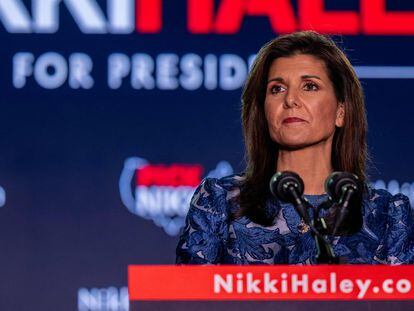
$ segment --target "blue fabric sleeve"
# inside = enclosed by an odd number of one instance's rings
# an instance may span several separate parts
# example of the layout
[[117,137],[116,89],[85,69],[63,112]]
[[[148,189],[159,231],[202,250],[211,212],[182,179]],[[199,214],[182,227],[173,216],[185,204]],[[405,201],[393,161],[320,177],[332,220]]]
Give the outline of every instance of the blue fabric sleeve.
[[388,208],[388,216],[386,230],[384,237],[384,241],[387,249],[387,263],[392,265],[405,264],[414,264],[414,232],[412,212],[409,200],[405,195],[397,194],[391,198]]
[[197,188],[191,200],[190,207],[187,215],[184,229],[179,240],[176,252],[176,264],[215,264],[219,263],[223,252],[223,242],[221,237],[221,233],[225,216],[225,197],[223,189],[217,185],[217,179],[210,178],[206,178]]

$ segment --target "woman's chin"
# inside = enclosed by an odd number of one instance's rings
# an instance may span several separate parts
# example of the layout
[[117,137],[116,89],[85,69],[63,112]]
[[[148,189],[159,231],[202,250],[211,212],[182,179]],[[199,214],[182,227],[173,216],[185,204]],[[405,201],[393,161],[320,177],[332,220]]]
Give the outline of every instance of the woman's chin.
[[303,149],[308,147],[313,146],[319,143],[321,141],[311,141],[300,139],[291,139],[289,140],[285,140],[278,142],[278,145],[282,148],[280,149],[289,150],[294,150]]

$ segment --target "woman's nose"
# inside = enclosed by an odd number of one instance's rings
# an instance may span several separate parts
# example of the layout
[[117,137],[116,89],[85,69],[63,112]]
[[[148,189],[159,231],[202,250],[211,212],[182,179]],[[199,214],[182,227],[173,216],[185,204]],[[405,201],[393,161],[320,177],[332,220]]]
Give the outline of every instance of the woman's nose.
[[297,94],[296,92],[292,90],[288,90],[288,91],[286,94],[284,102],[284,108],[290,108],[299,107],[300,105],[300,101],[297,96]]

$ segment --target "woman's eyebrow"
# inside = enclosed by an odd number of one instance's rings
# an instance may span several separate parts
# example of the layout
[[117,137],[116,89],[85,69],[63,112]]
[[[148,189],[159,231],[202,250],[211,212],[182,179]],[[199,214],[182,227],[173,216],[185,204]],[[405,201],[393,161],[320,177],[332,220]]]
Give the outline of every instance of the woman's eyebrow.
[[282,82],[283,84],[284,80],[284,79],[280,77],[276,77],[274,78],[273,78],[267,81],[267,84],[273,81],[280,82]]
[[314,78],[315,78],[319,80],[320,80],[322,79],[318,76],[314,75],[304,75],[300,77],[303,79]]
[[[285,80],[281,77],[274,77],[276,78],[269,79],[267,82],[267,84],[274,81],[276,82],[280,82],[283,83],[284,81]],[[322,80],[319,76],[315,75],[303,75],[302,74],[301,79],[305,79],[314,78],[320,80]]]

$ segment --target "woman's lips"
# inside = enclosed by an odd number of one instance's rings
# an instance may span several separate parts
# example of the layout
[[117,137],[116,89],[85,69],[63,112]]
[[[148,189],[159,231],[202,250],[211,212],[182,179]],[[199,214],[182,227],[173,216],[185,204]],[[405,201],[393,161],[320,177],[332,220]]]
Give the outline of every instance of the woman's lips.
[[304,122],[306,121],[300,118],[294,117],[290,117],[285,119],[284,118],[283,123],[291,123],[300,122]]

